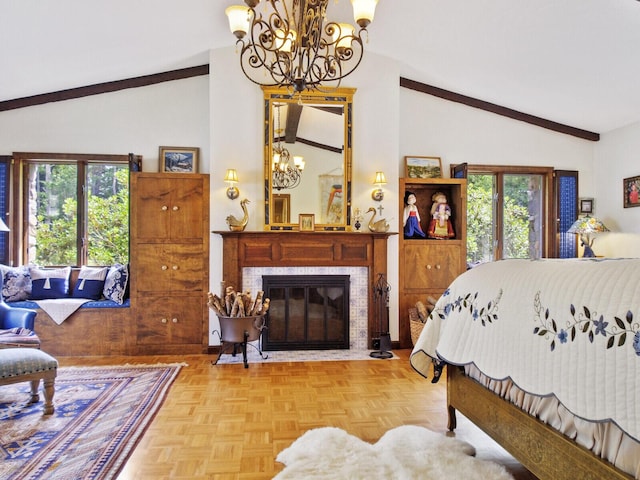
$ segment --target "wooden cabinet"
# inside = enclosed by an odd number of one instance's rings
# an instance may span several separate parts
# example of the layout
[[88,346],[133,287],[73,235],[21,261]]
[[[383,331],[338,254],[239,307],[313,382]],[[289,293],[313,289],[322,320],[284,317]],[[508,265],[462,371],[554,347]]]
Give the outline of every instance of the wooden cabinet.
[[208,346],[209,317],[206,297],[209,277],[209,176],[202,174],[134,173],[131,177],[131,296],[135,322],[135,349],[137,354],[161,354],[206,353]]
[[[418,300],[425,301],[428,295],[437,299],[457,276],[466,270],[466,179],[423,179],[401,178],[399,192],[401,198],[399,214],[400,221],[399,260],[399,339],[401,348],[412,348],[408,311]],[[406,191],[415,194],[422,231],[428,233],[434,194],[441,191],[447,198],[447,202],[451,210],[451,220],[454,237],[446,239],[420,238],[405,238],[403,222],[404,214],[404,199]]]

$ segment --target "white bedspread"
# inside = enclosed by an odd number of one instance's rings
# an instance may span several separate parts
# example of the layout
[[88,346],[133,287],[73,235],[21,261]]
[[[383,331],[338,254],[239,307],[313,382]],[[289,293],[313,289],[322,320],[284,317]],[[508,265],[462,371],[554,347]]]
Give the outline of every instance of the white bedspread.
[[37,300],[36,302],[40,308],[44,311],[59,325],[62,323],[71,315],[85,303],[92,301],[88,299],[70,298],[65,298],[63,299],[57,299]]
[[522,260],[507,260],[481,265],[458,277],[438,302],[411,355],[411,365],[425,377],[433,357],[457,365],[475,364],[482,373],[494,379],[510,378],[524,391],[538,395],[555,395],[566,408],[577,416],[594,421],[612,420],[631,436],[640,440],[640,259],[549,259],[536,261]]

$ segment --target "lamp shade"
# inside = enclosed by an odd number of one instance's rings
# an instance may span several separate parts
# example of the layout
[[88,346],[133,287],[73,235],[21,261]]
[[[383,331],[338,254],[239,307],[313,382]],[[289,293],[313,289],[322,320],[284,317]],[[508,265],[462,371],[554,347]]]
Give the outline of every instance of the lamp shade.
[[375,179],[373,183],[377,185],[383,185],[387,183],[386,178],[383,172],[379,171],[375,173]]
[[249,30],[249,19],[250,11],[247,6],[234,5],[236,6],[229,6],[225,11],[228,18],[230,31],[238,38],[243,38]]
[[370,24],[374,19],[375,11],[378,1],[379,0],[351,0],[352,5],[354,14],[354,18],[356,22],[360,27],[364,28]]
[[574,222],[567,232],[567,233],[580,234],[601,233],[610,231],[603,223],[602,221],[594,217],[588,215],[580,218]]
[[227,169],[224,181],[228,182],[232,183],[231,184],[239,182],[238,178],[237,173],[235,169]]

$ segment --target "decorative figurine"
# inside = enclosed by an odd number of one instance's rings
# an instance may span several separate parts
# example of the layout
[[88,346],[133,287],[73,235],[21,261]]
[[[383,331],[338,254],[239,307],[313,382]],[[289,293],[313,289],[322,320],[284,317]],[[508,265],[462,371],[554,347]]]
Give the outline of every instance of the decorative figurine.
[[417,237],[425,238],[425,234],[420,225],[420,217],[418,209],[416,205],[416,197],[414,193],[406,190],[404,201],[405,205],[403,218],[404,234],[404,238],[419,238]]
[[440,191],[433,194],[432,199],[433,203],[431,209],[431,213],[432,217],[430,223],[428,231],[428,238],[443,239],[454,238],[455,235],[450,218],[451,216],[451,209],[448,205],[446,195]]
[[359,208],[355,208],[353,214],[352,218],[354,221],[354,227],[357,232],[359,232],[361,227],[361,223],[362,217],[361,211]]
[[388,231],[390,227],[389,223],[387,222],[385,218],[375,221],[374,220],[376,216],[376,210],[374,207],[370,207],[366,213],[373,212],[373,214],[369,222],[368,226],[370,231],[378,233],[384,233]]
[[251,202],[245,198],[239,203],[243,211],[244,215],[242,219],[238,220],[235,216],[231,215],[227,216],[226,221],[229,227],[230,231],[239,232],[244,231],[248,221],[249,216],[246,204]]

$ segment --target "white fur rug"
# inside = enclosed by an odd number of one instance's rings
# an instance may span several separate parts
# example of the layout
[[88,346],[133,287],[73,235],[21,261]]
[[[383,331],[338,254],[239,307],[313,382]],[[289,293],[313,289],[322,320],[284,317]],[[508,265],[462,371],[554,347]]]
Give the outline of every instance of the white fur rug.
[[446,480],[460,479],[469,480],[509,480],[514,478],[500,465],[473,457],[475,453],[474,447],[465,442],[439,434],[418,426],[402,426],[388,431],[374,446],[338,428],[330,427],[320,428],[308,431],[277,456],[277,461],[286,465],[285,469],[276,476],[273,480],[300,479],[341,479]]

